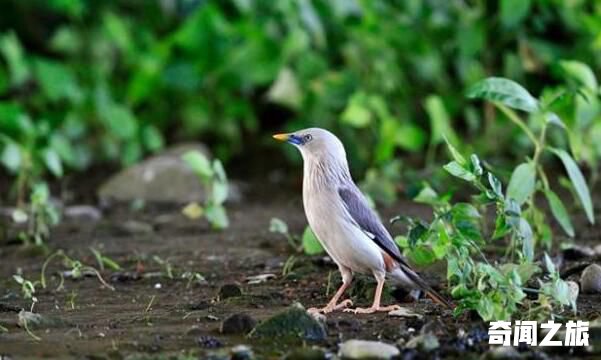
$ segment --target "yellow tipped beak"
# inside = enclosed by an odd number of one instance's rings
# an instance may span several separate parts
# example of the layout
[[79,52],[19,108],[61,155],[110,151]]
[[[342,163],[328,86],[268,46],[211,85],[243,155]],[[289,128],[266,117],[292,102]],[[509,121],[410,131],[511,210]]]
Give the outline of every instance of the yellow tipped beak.
[[280,141],[288,141],[288,140],[290,136],[289,134],[277,134],[273,135],[273,138]]

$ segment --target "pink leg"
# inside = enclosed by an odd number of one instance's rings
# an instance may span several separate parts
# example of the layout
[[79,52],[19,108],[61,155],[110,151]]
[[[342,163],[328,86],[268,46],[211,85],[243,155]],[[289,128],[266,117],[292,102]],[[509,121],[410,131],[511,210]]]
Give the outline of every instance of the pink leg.
[[328,313],[342,309],[352,305],[352,300],[348,299],[338,303],[339,300],[352,281],[352,272],[346,268],[340,267],[340,271],[342,276],[343,283],[332,298],[325,307],[321,308],[311,308],[307,310],[310,313]]
[[398,305],[385,306],[383,307],[380,305],[383,288],[385,280],[385,275],[377,273],[373,275],[375,276],[377,281],[377,285],[373,303],[370,308],[365,308],[345,309],[344,312],[349,312],[367,314],[378,312],[387,312],[400,309],[401,307]]

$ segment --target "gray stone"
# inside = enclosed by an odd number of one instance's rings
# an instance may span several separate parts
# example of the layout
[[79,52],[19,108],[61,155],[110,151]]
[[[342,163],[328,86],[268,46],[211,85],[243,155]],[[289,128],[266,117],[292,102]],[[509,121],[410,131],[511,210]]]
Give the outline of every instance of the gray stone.
[[340,345],[339,356],[343,359],[390,359],[400,355],[399,349],[393,345],[381,342],[375,341],[358,340],[352,339],[354,340],[349,340]]
[[234,297],[238,297],[242,296],[242,290],[238,285],[234,284],[225,284],[220,287],[220,288],[218,292],[218,300],[223,300]]
[[93,206],[87,205],[75,205],[73,206],[69,206],[64,209],[63,212],[64,217],[69,219],[73,221],[81,221],[94,222],[98,221],[102,219],[102,212],[97,208]]
[[315,341],[320,341],[326,339],[326,332],[324,326],[318,321],[308,314],[304,308],[294,305],[287,309],[267,319],[256,326],[249,335],[250,337],[265,338],[296,338]]
[[231,350],[231,360],[251,360],[255,358],[253,352],[251,348],[245,345],[235,345]]
[[119,230],[129,235],[150,234],[154,233],[154,228],[152,224],[134,220],[130,220],[118,225]]
[[580,282],[581,289],[583,293],[601,293],[601,267],[597,264],[591,264],[583,271],[581,275]]
[[576,282],[572,281],[568,281],[565,283],[567,283],[570,295],[570,299],[577,299],[579,295],[579,286]]
[[[186,204],[192,202],[202,202],[207,198],[204,189],[197,176],[182,160],[181,156],[187,152],[196,150],[210,157],[209,151],[203,144],[191,143],[177,145],[165,150],[160,154],[151,157],[137,164],[127,168],[114,175],[99,188],[98,193],[101,203],[108,204],[115,202],[131,202],[135,200],[141,200],[152,203]],[[237,191],[234,186],[230,186],[230,192],[234,195]]]
[[482,358],[486,360],[503,360],[520,359],[520,355],[518,351],[514,347],[506,346],[499,346],[497,347],[493,347],[488,351],[484,354]]
[[440,346],[437,336],[431,333],[427,333],[415,337],[411,339],[407,342],[406,347],[412,349],[417,349],[421,351],[428,352],[432,351],[436,349]]
[[256,325],[256,320],[247,314],[243,313],[234,314],[226,318],[222,323],[219,331],[223,334],[232,335],[237,335],[246,334],[250,332]]
[[395,317],[399,317],[412,318],[422,319],[423,315],[416,313],[413,312],[409,309],[402,307],[400,309],[394,310],[389,312],[388,315]]

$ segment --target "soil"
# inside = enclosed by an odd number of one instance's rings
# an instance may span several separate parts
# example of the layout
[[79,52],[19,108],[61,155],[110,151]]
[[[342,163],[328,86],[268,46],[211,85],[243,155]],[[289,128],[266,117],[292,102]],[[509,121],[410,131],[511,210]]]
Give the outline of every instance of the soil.
[[[349,339],[379,340],[391,343],[417,334],[426,326],[438,336],[441,346],[431,354],[405,348],[402,358],[477,358],[488,349],[487,326],[472,315],[466,314],[459,317],[426,299],[410,303],[402,291],[387,290],[386,303],[398,303],[414,312],[425,315],[423,319],[393,318],[385,314],[359,315],[337,312],[327,316],[327,340],[318,342],[301,342],[278,339],[259,341],[240,335],[227,335],[220,332],[221,322],[231,315],[244,313],[259,322],[297,302],[306,307],[323,305],[339,284],[340,278],[333,263],[323,256],[310,257],[294,253],[283,236],[269,232],[270,218],[277,217],[287,222],[292,234],[301,234],[306,222],[300,197],[298,189],[283,192],[264,185],[249,192],[243,203],[228,207],[232,227],[220,232],[213,231],[203,220],[188,220],[175,208],[147,208],[139,210],[123,207],[105,210],[103,219],[98,222],[65,220],[54,232],[48,246],[53,249],[62,249],[71,257],[89,265],[98,266],[89,247],[97,249],[121,265],[123,270],[103,270],[102,275],[116,290],[111,291],[92,276],[77,280],[66,278],[62,288],[57,291],[64,266],[57,259],[48,266],[48,288],[36,290],[37,303],[34,310],[46,317],[60,320],[58,325],[31,330],[42,341],[36,341],[17,325],[17,311],[31,307],[31,301],[22,299],[19,287],[11,278],[18,272],[28,279],[38,279],[46,254],[33,254],[17,243],[0,245],[0,322],[9,332],[0,333],[0,354],[14,359],[71,358],[118,359],[133,355],[149,358],[166,358],[170,355],[190,354],[204,359],[216,348],[227,348],[240,344],[249,345],[259,359],[280,358],[295,348],[317,346],[335,354],[341,341]],[[428,217],[429,209],[405,200],[381,211],[384,218],[389,218],[401,212],[406,215]],[[578,305],[580,319],[595,319],[601,312],[598,295],[580,295]],[[369,306],[372,281],[367,277],[359,277],[350,294],[356,305]],[[600,239],[601,226],[587,227],[583,218],[577,218],[578,242],[593,244]],[[443,267],[422,270],[431,284],[445,284]],[[207,283],[190,282],[180,277],[183,272],[201,273]],[[274,278],[259,284],[248,284],[247,277],[274,273]],[[291,255],[297,256],[291,272],[283,276],[283,267]],[[173,279],[168,276],[166,266],[159,264],[155,256],[172,265]],[[242,296],[226,297],[224,284],[235,294],[239,286]],[[534,355],[532,350],[520,349],[535,358],[544,358],[547,354]],[[397,233],[405,230],[400,227],[392,230]],[[561,358],[566,355],[548,355]]]

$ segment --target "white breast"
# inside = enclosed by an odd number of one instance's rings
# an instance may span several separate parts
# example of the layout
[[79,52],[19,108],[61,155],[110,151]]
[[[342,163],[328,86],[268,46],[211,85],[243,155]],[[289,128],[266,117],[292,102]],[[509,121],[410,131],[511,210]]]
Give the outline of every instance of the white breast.
[[348,268],[355,272],[370,273],[374,271],[383,271],[385,267],[381,249],[360,229],[348,220],[349,216],[337,193],[329,188],[310,191],[303,191],[303,199],[305,211],[309,224],[317,237],[332,259],[338,264]]

